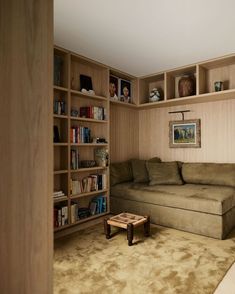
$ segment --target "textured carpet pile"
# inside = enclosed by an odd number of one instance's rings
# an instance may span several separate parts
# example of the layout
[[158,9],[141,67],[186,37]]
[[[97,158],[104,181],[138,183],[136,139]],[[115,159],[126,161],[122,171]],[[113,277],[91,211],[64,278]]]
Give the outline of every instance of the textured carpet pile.
[[110,240],[105,239],[102,225],[98,225],[88,229],[55,241],[54,268],[54,294],[106,293],[115,294],[137,294],[141,293],[150,294],[169,294],[173,293],[186,294],[212,294],[234,261],[235,257],[235,231],[225,240],[217,240],[172,229],[155,226],[151,226],[151,237],[145,238],[141,228],[135,232],[134,245],[129,247],[127,243],[125,231],[119,232]]

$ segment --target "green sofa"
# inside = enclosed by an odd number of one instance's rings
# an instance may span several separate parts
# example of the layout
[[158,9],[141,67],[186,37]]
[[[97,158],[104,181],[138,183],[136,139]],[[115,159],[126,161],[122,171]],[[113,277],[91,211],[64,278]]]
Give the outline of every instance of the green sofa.
[[224,239],[235,225],[235,164],[199,163],[164,163],[153,159],[149,161],[138,160],[112,164],[110,169],[111,171],[111,193],[110,198],[111,212],[115,214],[125,211],[143,215],[150,215],[152,223],[174,228],[219,239]]

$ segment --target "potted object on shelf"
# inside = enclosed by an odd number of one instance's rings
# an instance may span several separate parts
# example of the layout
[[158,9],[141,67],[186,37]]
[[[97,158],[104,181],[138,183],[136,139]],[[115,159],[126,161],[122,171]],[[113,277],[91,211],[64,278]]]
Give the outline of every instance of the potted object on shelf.
[[223,89],[223,82],[221,81],[218,81],[214,82],[214,87],[216,92],[224,90]]
[[94,151],[94,158],[97,165],[98,166],[102,167],[106,167],[108,162],[108,150],[104,148],[96,148]]
[[194,75],[189,75],[191,76],[182,76],[179,81],[178,85],[178,89],[179,95],[180,97],[184,97],[191,96],[196,94],[196,81]]
[[150,92],[149,98],[149,102],[156,102],[162,100],[163,96],[163,92],[162,89],[158,88],[153,88]]

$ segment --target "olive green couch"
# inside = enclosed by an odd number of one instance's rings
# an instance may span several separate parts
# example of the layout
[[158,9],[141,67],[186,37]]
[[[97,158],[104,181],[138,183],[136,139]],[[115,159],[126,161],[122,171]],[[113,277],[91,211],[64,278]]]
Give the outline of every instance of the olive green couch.
[[[138,161],[142,164],[135,164],[131,161],[111,165],[111,194],[110,196],[111,212],[116,214],[125,211],[145,215],[150,215],[152,223],[174,228],[219,239],[224,239],[235,225],[235,164],[197,163],[166,163],[154,162],[153,158],[151,163],[148,161]],[[144,178],[139,177],[140,170],[144,171]]]

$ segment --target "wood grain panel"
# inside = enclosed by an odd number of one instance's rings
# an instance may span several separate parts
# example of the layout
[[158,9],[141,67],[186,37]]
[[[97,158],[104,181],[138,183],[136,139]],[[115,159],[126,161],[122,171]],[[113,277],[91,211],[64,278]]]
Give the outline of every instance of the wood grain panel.
[[52,148],[52,78],[53,28],[53,0],[26,0],[22,1],[4,0],[1,2],[0,17],[0,31],[1,35],[0,58],[1,73],[0,78],[1,97],[0,120],[0,143],[1,165],[0,188],[0,262],[2,269],[0,287],[0,294],[31,294],[52,293],[52,255],[53,251],[52,204]]
[[111,104],[110,107],[110,154],[111,162],[117,162],[127,160],[133,158],[138,158],[139,154],[139,127],[138,110],[125,107],[126,106],[120,106],[117,104]]
[[[139,127],[139,150],[140,158],[149,158],[155,156],[159,156],[162,160],[167,161],[179,160],[189,162],[226,162],[230,163],[235,162],[235,155],[234,151],[235,141],[235,100],[227,100],[225,101],[212,102],[165,108],[161,108],[148,110],[140,110],[139,115],[140,120]],[[201,148],[169,148],[169,132],[168,125],[170,120],[181,120],[181,114],[176,114],[172,115],[168,114],[169,111],[182,110],[188,109],[192,112],[185,114],[185,119],[201,119]]]

